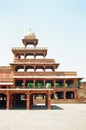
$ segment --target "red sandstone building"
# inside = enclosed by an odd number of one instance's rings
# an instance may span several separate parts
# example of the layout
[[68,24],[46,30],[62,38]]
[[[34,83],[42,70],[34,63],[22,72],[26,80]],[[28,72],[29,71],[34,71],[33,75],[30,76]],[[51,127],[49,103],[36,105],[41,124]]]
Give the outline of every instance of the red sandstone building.
[[47,48],[43,47],[37,47],[38,41],[38,39],[36,39],[35,34],[31,32],[31,29],[30,31],[22,40],[24,47],[18,47],[12,48],[12,53],[14,54],[14,58],[13,63],[10,63],[10,66],[1,66],[0,69],[0,108],[12,109],[22,105],[23,106],[27,109],[30,109],[33,104],[33,100],[39,95],[41,95],[45,100],[45,104],[49,110],[51,107],[51,99],[55,99],[54,98],[57,100],[64,99],[77,99],[78,97],[77,91],[79,86],[79,81],[83,78],[77,77],[77,72],[72,72],[58,71],[58,69],[59,63],[56,63],[54,59],[48,59],[46,58],[47,52]]

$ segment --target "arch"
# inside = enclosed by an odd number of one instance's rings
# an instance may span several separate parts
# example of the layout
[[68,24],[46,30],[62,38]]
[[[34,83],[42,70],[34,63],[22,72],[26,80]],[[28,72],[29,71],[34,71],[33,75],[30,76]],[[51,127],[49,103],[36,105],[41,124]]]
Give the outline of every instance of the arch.
[[34,53],[27,53],[25,56],[26,59],[34,59]]
[[26,72],[34,72],[34,66],[26,66],[25,69]]
[[60,91],[58,92],[56,92],[56,98],[59,99],[64,99],[64,92]]
[[36,80],[35,83],[36,88],[43,88],[44,84],[44,81],[40,79],[41,80]]
[[67,87],[74,87],[74,80],[73,79],[70,79],[66,80]]
[[26,94],[24,93],[16,93],[11,95],[12,97],[12,109],[26,109]]
[[52,80],[46,80],[45,82],[46,88],[53,88],[54,84],[54,81]]
[[66,92],[66,99],[74,99],[74,92],[73,91],[70,91]]
[[20,58],[20,59],[24,59],[25,58],[24,53],[21,53]]
[[23,86],[23,80],[15,80],[15,87],[22,88]]
[[42,66],[36,66],[35,71],[36,69],[36,73],[37,72],[43,71],[42,72],[44,71],[44,67]]
[[54,67],[52,66],[45,66],[45,71],[54,71]]
[[20,66],[16,66],[15,69],[16,72],[24,72],[24,66],[22,65],[18,65]]
[[2,93],[0,93],[0,109],[6,109],[6,98],[7,98],[6,94]]
[[20,59],[20,53],[16,53],[15,55],[15,59]]
[[33,88],[34,86],[34,81],[32,80],[26,80],[25,83],[26,88]]
[[38,55],[40,54],[36,54],[35,57],[37,59],[44,59],[44,55],[42,54]]
[[55,84],[56,88],[61,87],[65,86],[64,85],[64,81],[62,80],[56,80]]
[[7,86],[3,86],[0,88],[5,89],[7,88]]

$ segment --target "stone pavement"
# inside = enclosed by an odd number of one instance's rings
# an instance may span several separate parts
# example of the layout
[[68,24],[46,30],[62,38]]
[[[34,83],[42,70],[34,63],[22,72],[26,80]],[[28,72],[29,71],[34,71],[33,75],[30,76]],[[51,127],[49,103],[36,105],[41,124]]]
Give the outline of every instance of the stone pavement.
[[39,107],[35,107],[30,110],[0,110],[0,130],[86,130],[86,104],[59,104],[55,105],[52,105],[52,109],[51,110],[47,110],[45,107],[41,106]]

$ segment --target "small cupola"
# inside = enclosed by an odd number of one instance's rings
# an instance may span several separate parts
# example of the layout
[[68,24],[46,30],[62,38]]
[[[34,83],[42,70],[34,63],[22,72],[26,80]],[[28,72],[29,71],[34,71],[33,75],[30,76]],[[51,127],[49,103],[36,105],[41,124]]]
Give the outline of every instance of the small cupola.
[[36,39],[35,32],[34,34],[30,28],[29,31],[24,37],[24,39],[29,39],[27,40]]
[[36,39],[35,32],[34,34],[30,28],[29,31],[24,37],[24,39],[22,39],[23,43],[25,46],[26,47],[28,45],[33,45],[35,47],[38,43],[38,39]]

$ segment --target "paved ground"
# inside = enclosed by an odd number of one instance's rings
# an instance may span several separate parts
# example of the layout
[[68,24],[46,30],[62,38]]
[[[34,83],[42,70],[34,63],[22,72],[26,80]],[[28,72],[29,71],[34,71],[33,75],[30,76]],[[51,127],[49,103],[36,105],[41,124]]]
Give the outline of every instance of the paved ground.
[[86,130],[86,104],[58,104],[56,105],[52,105],[52,110],[46,110],[46,108],[42,106],[43,107],[35,107],[30,110],[0,110],[0,130]]

